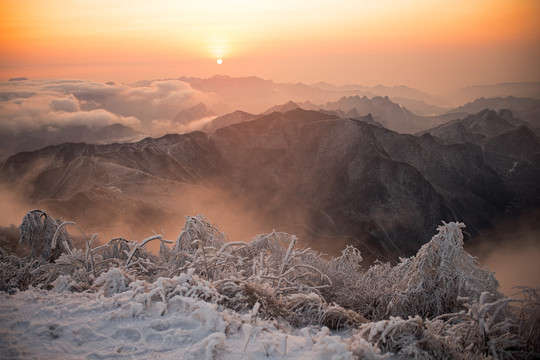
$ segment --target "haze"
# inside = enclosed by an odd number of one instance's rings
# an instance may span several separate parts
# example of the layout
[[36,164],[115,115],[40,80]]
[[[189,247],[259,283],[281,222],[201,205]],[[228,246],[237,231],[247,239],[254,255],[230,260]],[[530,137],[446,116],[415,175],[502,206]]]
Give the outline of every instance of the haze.
[[[375,2],[338,0],[282,1],[211,0],[196,2],[158,0],[153,2],[113,0],[85,2],[62,0],[37,1],[23,0],[1,0],[0,6],[0,80],[23,76],[31,78],[83,78],[96,81],[133,81],[143,79],[169,78],[184,75],[207,77],[217,73],[233,76],[255,75],[281,82],[313,82],[324,81],[336,84],[360,83],[364,85],[395,85],[404,84],[430,92],[444,93],[467,85],[540,80],[540,26],[540,2],[533,0],[444,0],[436,1],[418,0],[408,1],[386,0]],[[216,64],[216,58],[223,58],[223,65]]]

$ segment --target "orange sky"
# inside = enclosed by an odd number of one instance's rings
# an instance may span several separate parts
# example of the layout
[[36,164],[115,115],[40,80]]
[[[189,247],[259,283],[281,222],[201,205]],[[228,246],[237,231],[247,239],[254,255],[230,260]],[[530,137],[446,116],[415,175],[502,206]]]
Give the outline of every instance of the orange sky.
[[[398,85],[404,84],[428,91],[441,92],[472,84],[487,84],[511,81],[540,81],[540,0],[390,0],[364,1],[332,0],[228,0],[152,0],[0,0],[0,79],[23,76],[34,78],[43,77],[81,78],[100,81],[128,81],[185,76],[211,76],[217,73],[235,76],[258,76],[283,82],[319,82]],[[224,59],[222,66],[215,63],[218,56]]]

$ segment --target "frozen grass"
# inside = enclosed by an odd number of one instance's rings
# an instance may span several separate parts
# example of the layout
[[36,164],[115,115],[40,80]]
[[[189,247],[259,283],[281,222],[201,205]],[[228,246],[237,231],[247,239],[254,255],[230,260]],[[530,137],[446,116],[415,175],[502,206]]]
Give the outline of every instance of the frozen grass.
[[[308,351],[316,358],[364,358],[381,359],[390,357],[424,359],[507,358],[531,358],[539,355],[540,297],[535,289],[524,289],[524,300],[508,299],[497,291],[498,283],[490,272],[479,268],[476,260],[463,249],[462,223],[443,223],[438,233],[411,258],[403,259],[395,266],[379,262],[363,270],[361,253],[351,246],[344,249],[341,256],[329,261],[313,250],[296,248],[296,236],[280,232],[258,235],[250,242],[231,242],[214,226],[201,216],[189,217],[176,241],[168,241],[158,234],[138,243],[120,238],[113,239],[104,245],[92,247],[96,236],[86,239],[85,250],[75,247],[64,227],[76,224],[57,221],[42,211],[36,209],[25,216],[21,225],[21,241],[29,245],[32,251],[31,256],[20,258],[0,252],[2,302],[1,319],[12,325],[1,331],[3,345],[16,357],[34,357],[40,350],[17,347],[17,316],[22,317],[24,311],[37,311],[27,299],[32,298],[35,304],[57,302],[61,318],[69,310],[74,321],[66,326],[74,332],[77,305],[84,317],[83,299],[103,305],[100,322],[131,318],[135,322],[125,332],[139,338],[145,336],[137,327],[150,327],[145,331],[153,333],[150,322],[159,319],[169,321],[180,313],[201,329],[191,341],[183,345],[164,341],[152,351],[165,357],[181,354],[186,358],[229,358],[233,354],[251,357],[301,357],[302,351]],[[58,334],[55,344],[47,344],[47,351],[54,353],[73,345],[73,337]],[[144,358],[150,355],[142,346],[130,347],[129,356]],[[151,241],[160,241],[159,255],[145,251],[145,245]],[[105,355],[115,347],[100,337]],[[26,328],[24,346],[31,346],[33,339]],[[65,294],[67,300],[59,300],[57,293]],[[124,341],[119,334],[115,340]]]

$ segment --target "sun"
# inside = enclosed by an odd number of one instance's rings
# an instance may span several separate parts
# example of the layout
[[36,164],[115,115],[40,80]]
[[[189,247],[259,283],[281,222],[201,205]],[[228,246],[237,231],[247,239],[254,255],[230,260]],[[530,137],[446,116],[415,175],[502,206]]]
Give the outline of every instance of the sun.
[[224,61],[220,58],[217,59],[217,64],[221,65],[223,62]]

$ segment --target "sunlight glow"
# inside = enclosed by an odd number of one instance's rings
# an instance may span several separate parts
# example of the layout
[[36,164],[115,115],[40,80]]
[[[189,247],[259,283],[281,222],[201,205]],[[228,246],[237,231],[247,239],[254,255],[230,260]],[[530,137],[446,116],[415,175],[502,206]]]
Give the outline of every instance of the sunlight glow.
[[[315,81],[322,71],[329,76],[326,80],[339,83],[352,81],[351,71],[362,66],[376,66],[369,74],[355,71],[356,81],[409,83],[411,79],[418,85],[455,80],[453,76],[443,77],[450,72],[436,67],[441,61],[426,61],[436,55],[459,71],[468,71],[477,78],[473,81],[504,81],[539,77],[538,57],[540,1],[534,0],[412,0],[408,1],[380,0],[376,2],[337,0],[264,1],[260,0],[207,0],[188,3],[170,0],[157,0],[150,2],[139,0],[96,0],[91,2],[67,0],[0,0],[0,77],[7,78],[25,74],[48,76],[68,76],[67,69],[79,68],[94,79],[118,76],[118,67],[126,73],[140,73],[140,68],[146,68],[148,76],[164,76],[156,70],[170,66],[165,72],[189,69],[189,73],[208,76],[213,71],[204,60],[235,57],[234,66],[228,66],[229,75],[255,75],[290,81]],[[480,72],[471,69],[495,62],[499,63],[488,71]],[[397,56],[412,64],[403,72],[403,62],[388,62]],[[427,65],[433,69],[433,76],[423,76]],[[457,54],[467,54],[467,60],[457,61]],[[320,61],[307,61],[315,57]]]
[[229,53],[229,48],[228,41],[224,37],[220,36],[209,36],[207,39],[207,46],[209,54],[213,57],[221,59],[222,58]]

